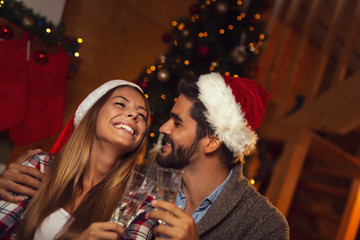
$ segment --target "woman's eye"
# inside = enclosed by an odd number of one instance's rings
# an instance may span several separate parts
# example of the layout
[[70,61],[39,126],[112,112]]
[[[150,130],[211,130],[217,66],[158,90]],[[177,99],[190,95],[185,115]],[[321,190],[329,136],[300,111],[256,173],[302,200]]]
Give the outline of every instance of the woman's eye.
[[145,115],[140,113],[139,112],[139,116],[140,116],[144,119],[146,119]]
[[123,107],[125,107],[125,104],[121,102],[117,102],[114,104],[119,105]]

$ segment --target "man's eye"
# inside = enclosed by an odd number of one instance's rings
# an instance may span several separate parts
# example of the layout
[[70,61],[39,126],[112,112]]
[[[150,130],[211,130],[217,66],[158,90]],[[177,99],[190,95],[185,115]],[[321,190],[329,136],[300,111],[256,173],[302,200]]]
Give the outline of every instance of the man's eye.
[[176,127],[180,126],[180,123],[176,121],[173,121],[173,122]]

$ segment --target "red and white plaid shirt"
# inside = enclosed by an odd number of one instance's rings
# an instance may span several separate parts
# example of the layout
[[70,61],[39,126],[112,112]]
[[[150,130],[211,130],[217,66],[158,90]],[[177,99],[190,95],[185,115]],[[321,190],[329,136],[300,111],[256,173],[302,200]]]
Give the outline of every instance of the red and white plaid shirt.
[[[31,199],[30,197],[26,197],[26,200],[18,203],[11,203],[0,199],[0,239],[16,239],[15,233],[17,228],[23,217],[25,211]],[[137,217],[131,222],[125,232],[125,239],[151,239],[152,237],[153,228],[157,226],[158,222],[154,220],[146,219],[145,214],[153,209],[150,202],[155,198],[153,194],[150,194],[140,208],[137,213]],[[41,153],[43,154],[36,154],[31,157],[22,164],[28,166],[29,166],[39,170],[45,174],[48,172],[52,159],[53,159],[51,154]],[[14,193],[10,193],[15,196],[19,194]],[[114,220],[114,214],[110,220]]]

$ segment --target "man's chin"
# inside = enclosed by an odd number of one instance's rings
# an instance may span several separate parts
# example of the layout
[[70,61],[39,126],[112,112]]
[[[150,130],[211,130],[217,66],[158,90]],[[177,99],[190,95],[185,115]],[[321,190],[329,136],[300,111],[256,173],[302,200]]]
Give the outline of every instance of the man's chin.
[[163,154],[161,153],[157,155],[156,160],[157,164],[162,167],[167,168],[180,169],[184,166],[179,166],[179,164],[175,162],[174,161],[174,156],[173,158],[172,154]]

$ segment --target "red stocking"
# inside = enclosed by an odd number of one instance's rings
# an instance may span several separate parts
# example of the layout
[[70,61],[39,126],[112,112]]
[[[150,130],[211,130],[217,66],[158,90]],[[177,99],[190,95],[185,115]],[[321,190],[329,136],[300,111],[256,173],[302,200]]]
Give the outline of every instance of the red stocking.
[[37,62],[35,53],[32,53],[30,58],[29,77],[29,90],[28,111],[24,122],[20,125],[10,129],[9,133],[12,140],[15,144],[22,145],[30,144],[36,141],[44,139],[56,134],[62,127],[64,115],[65,96],[67,71],[68,70],[69,56],[62,47],[59,54],[48,54],[48,60],[45,64],[40,64]]
[[26,34],[23,40],[6,40],[0,41],[0,110],[1,114],[0,119],[0,131],[6,130],[19,124],[24,120],[27,108],[28,92],[28,68],[29,62],[27,61],[28,41],[28,34]]

